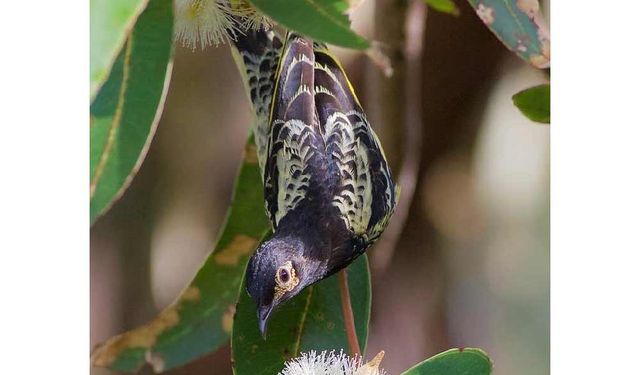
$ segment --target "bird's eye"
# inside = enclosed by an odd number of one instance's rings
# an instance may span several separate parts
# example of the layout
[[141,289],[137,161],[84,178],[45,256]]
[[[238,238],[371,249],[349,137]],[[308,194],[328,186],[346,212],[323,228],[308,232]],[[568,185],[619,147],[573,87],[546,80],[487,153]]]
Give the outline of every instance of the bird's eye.
[[278,272],[278,277],[281,282],[281,283],[285,284],[289,281],[290,277],[288,270],[281,268]]
[[293,290],[299,283],[299,280],[296,274],[296,272],[291,261],[288,261],[277,269],[275,277],[276,285],[276,293],[282,293]]

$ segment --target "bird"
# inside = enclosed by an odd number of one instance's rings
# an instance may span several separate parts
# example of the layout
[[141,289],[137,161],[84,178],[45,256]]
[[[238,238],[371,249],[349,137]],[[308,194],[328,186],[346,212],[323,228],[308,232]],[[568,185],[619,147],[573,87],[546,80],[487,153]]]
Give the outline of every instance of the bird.
[[245,275],[246,289],[256,306],[260,333],[266,338],[267,322],[277,308],[309,286],[342,270],[368,249],[382,234],[394,211],[399,191],[394,183],[381,143],[370,125],[345,71],[325,45],[293,32],[288,32],[283,41],[273,30],[264,28],[245,32],[234,39],[234,58],[245,68],[241,71],[254,111],[255,118],[253,131],[262,177],[266,213],[271,221],[273,234],[262,242],[250,258]]

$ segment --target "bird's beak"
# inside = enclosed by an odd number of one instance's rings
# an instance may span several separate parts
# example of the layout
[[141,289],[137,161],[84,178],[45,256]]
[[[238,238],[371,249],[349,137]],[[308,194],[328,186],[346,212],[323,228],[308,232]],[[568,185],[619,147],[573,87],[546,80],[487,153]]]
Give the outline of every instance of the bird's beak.
[[264,340],[265,338],[266,341],[266,335],[268,320],[273,310],[273,305],[268,305],[266,306],[260,306],[258,310],[259,329]]

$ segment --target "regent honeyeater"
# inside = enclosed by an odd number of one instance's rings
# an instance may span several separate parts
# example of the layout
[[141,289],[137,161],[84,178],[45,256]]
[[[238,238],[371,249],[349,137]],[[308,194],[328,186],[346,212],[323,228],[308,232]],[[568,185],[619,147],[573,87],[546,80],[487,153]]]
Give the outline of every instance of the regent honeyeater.
[[268,319],[276,307],[299,293],[302,289],[327,277],[346,267],[376,241],[386,227],[396,205],[397,192],[379,140],[370,126],[345,72],[326,46],[294,33],[287,33],[284,44],[273,29],[259,28],[234,35],[234,55],[242,73],[255,115],[253,130],[263,180],[265,207],[273,227],[273,235],[261,244],[250,260],[246,274],[247,290],[256,304],[260,331],[265,335]]

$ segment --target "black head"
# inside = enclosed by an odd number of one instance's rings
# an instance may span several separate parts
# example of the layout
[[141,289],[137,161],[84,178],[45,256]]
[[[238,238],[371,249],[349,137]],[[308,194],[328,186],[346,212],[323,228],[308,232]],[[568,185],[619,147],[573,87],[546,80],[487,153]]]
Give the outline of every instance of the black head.
[[250,260],[246,274],[246,280],[247,290],[257,307],[260,333],[265,337],[268,320],[274,310],[284,302],[296,295],[307,286],[322,278],[319,274],[320,269],[318,261],[306,259],[303,255],[305,250],[303,242],[292,238],[277,239],[271,238],[263,243],[253,255]]

